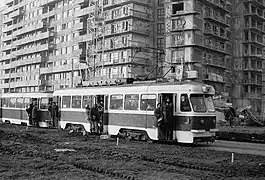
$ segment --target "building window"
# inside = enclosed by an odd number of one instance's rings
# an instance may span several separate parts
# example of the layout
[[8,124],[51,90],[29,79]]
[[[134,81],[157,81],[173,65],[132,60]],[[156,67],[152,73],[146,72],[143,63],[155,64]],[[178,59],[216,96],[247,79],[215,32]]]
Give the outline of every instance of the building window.
[[158,23],[157,26],[157,34],[160,35],[164,35],[164,23]]
[[184,2],[182,2],[180,3],[172,4],[172,14],[176,14],[180,11],[184,11]]
[[164,4],[164,0],[158,0],[158,4]]
[[159,20],[164,19],[164,9],[158,9],[157,12],[157,19]]
[[103,5],[108,5],[108,0],[103,0]]
[[164,38],[157,38],[157,48],[159,48],[163,49],[164,47]]
[[66,24],[62,24],[62,30],[66,29]]

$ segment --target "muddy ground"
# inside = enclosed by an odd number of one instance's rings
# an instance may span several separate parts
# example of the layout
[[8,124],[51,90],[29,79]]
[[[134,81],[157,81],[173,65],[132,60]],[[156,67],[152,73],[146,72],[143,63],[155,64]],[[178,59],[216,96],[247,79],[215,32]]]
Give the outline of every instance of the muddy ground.
[[247,142],[252,142],[265,143],[265,127],[251,126],[232,126],[234,127],[226,126],[217,126],[217,127],[219,130],[219,132],[217,132],[217,139],[224,140],[238,141]]
[[[77,133],[69,135],[67,131],[52,129],[42,129],[32,128],[26,133],[25,127],[6,124],[0,124],[0,179],[32,179],[36,180],[45,179],[120,179],[182,179],[186,180],[207,179],[235,179],[239,180],[250,179],[264,179],[265,175],[265,157],[257,155],[245,155],[237,154],[235,161],[231,164],[231,153],[203,149],[199,146],[178,144],[167,144],[129,141],[120,139],[118,147],[116,139],[106,140],[101,140],[98,136],[92,135],[83,136]],[[56,150],[65,150],[69,150],[65,152],[56,152]]]

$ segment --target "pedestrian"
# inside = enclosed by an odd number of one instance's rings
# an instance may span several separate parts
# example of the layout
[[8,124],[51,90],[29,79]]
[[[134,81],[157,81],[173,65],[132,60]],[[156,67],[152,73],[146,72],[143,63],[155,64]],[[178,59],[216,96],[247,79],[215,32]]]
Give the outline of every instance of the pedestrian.
[[99,113],[98,109],[97,104],[94,104],[90,111],[90,118],[93,125],[92,126],[92,133],[98,133],[99,127],[98,129],[99,117]]
[[52,126],[56,128],[58,127],[58,120],[59,108],[57,104],[55,103],[57,102],[53,102],[52,109],[52,114],[51,112],[52,118]]
[[38,119],[38,111],[37,102],[32,103],[34,104],[32,110],[32,118],[33,124],[35,127],[39,127],[38,121],[37,117]]
[[49,126],[53,126],[52,120],[53,122],[52,117],[52,102],[49,102],[48,107],[49,118],[50,120]]
[[28,131],[29,126],[32,126],[33,125],[32,116],[33,103],[31,102],[26,109],[26,111],[28,115],[29,123],[27,124],[26,131]]
[[103,121],[104,107],[102,100],[98,105],[99,119],[98,128],[99,126],[99,131],[100,133],[103,132]]
[[162,130],[163,126],[163,117],[162,108],[160,102],[159,104],[158,102],[157,107],[154,111],[154,115],[157,121],[156,120],[156,125],[158,129],[158,138],[159,140],[163,140],[164,139],[163,128]]
[[165,140],[167,137],[168,123],[169,119],[168,118],[168,109],[167,105],[168,107],[167,101],[164,100],[162,103],[162,107],[163,121],[163,126],[162,130],[164,135],[165,135]]
[[90,112],[90,108],[88,104],[86,104],[85,107],[86,116],[86,120],[90,123],[90,133],[92,133],[92,129],[93,125],[91,119]]
[[167,114],[166,112],[167,116],[168,123],[167,125],[166,130],[167,134],[166,132],[167,137],[165,137],[169,140],[172,140],[173,138],[173,117],[174,119],[173,110],[173,104],[168,98],[167,103],[167,108],[166,106],[167,110],[166,108]]

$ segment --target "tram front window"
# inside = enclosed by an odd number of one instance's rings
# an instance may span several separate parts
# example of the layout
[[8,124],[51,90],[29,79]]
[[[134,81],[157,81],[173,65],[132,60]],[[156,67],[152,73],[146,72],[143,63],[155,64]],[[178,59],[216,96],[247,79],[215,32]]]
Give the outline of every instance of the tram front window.
[[215,110],[215,109],[212,97],[211,95],[205,95],[205,101],[207,108],[208,111],[210,112],[214,112]]
[[200,94],[191,94],[190,97],[191,102],[194,112],[206,112],[207,109],[206,106],[204,98],[204,95]]

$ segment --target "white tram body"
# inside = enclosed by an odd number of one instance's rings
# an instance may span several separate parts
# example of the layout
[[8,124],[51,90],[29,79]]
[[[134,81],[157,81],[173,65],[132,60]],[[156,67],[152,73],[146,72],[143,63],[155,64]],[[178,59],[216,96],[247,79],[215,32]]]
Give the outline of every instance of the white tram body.
[[[171,139],[178,142],[185,143],[193,143],[199,141],[210,141],[214,140],[216,130],[216,115],[212,99],[215,92],[213,87],[205,84],[195,82],[165,83],[159,83],[150,82],[146,83],[131,84],[116,86],[109,86],[87,87],[58,90],[54,92],[54,98],[59,99],[58,103],[60,108],[61,114],[60,124],[61,128],[65,128],[69,125],[82,125],[86,131],[90,132],[90,125],[86,117],[85,106],[87,103],[91,108],[91,105],[100,101],[104,104],[104,112],[103,116],[104,132],[110,135],[117,135],[120,133],[146,135],[153,140],[158,140],[158,134],[157,121],[154,115],[154,111],[157,104],[162,102],[165,98],[169,98],[173,105],[173,118],[172,131],[173,131]],[[186,104],[184,108],[183,102],[186,97]]]
[[32,101],[33,99],[36,103],[37,101],[38,109],[38,118],[39,122],[49,121],[50,119],[48,113],[48,102],[52,100],[53,96],[52,92],[36,92],[32,93],[3,93],[1,97],[1,118],[2,122],[8,122],[12,124],[29,124],[28,113],[27,115],[26,109]]

